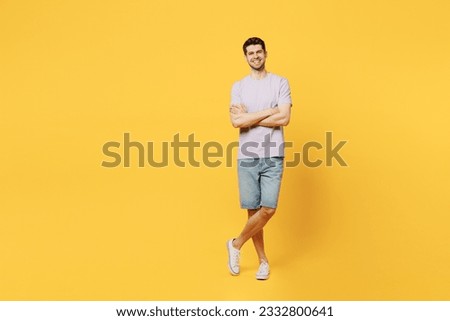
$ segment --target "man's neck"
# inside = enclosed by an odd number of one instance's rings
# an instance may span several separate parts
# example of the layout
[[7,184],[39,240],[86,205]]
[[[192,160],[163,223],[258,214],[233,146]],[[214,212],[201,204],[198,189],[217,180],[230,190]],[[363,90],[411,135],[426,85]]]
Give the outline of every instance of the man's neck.
[[264,67],[264,69],[260,70],[251,69],[251,77],[254,79],[262,79],[266,77],[267,73],[267,72]]

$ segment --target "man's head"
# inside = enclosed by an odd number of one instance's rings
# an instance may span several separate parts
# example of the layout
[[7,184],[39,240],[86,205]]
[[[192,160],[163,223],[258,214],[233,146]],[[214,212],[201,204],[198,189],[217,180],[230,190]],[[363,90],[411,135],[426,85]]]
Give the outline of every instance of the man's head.
[[255,70],[260,71],[265,69],[265,62],[267,54],[264,41],[261,39],[256,37],[252,37],[245,41],[243,48],[244,53],[247,61],[250,67]]
[[245,55],[247,54],[247,47],[251,45],[260,45],[264,52],[266,51],[266,49],[264,41],[261,39],[256,37],[252,37],[252,38],[247,39],[243,45],[244,56]]

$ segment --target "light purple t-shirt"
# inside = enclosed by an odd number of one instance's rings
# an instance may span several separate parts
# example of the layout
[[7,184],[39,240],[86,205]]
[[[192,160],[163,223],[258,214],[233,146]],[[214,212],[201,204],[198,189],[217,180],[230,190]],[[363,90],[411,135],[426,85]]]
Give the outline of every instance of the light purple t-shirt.
[[[287,104],[292,105],[289,83],[287,79],[271,73],[267,73],[265,77],[261,79],[254,79],[249,75],[238,81],[233,84],[231,94],[231,105],[236,104],[242,104],[246,107],[248,112],[254,112]],[[284,157],[284,142],[283,127],[267,127],[255,125],[249,128],[240,128],[239,143],[238,159],[253,158],[276,157]]]

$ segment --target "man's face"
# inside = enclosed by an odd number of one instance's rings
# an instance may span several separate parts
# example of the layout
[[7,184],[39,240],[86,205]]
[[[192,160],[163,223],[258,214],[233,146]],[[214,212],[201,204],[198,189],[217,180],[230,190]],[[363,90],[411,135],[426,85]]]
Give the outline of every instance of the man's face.
[[249,65],[252,69],[257,70],[259,71],[264,69],[265,67],[266,53],[262,48],[262,46],[258,44],[259,45],[251,45],[247,46],[246,51],[246,58]]

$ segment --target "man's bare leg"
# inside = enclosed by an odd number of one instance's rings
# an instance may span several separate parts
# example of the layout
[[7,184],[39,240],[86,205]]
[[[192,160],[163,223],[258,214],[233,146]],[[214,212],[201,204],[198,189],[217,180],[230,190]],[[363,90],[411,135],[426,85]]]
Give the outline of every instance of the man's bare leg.
[[234,239],[233,244],[235,248],[240,250],[244,243],[254,236],[259,232],[261,232],[260,236],[257,236],[257,243],[259,240],[263,240],[263,236],[262,229],[274,214],[276,210],[273,208],[262,207],[250,216],[249,212],[249,218],[241,233],[238,238]]
[[[264,262],[262,261],[268,262],[268,260],[265,253],[264,246],[264,240],[263,233],[264,229],[262,229],[252,236],[252,240],[259,259],[259,262]],[[257,213],[257,210],[248,210],[248,217],[250,220],[250,217]]]

